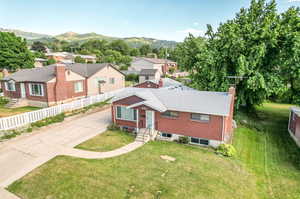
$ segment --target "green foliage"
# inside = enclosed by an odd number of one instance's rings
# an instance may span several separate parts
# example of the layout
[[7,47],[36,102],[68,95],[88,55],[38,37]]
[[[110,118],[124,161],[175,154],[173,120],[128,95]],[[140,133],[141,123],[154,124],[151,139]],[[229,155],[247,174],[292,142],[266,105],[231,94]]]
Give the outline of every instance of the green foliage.
[[9,101],[10,100],[4,97],[0,97],[0,106],[2,106],[6,105]]
[[7,68],[5,69],[11,70],[15,70],[25,68],[32,68],[34,65],[34,58],[32,54],[28,49],[26,44],[26,40],[16,36],[12,33],[6,32],[0,32],[0,69]]
[[127,81],[138,82],[139,80],[139,75],[135,74],[128,74],[127,76],[126,74],[125,80]]
[[76,56],[74,60],[76,64],[77,63],[86,63],[85,59],[79,56]]
[[48,59],[47,64],[47,65],[51,65],[56,63],[56,59],[55,61],[52,57],[51,59]]
[[51,117],[35,122],[30,125],[33,127],[39,127],[37,128],[41,127],[46,126],[51,124],[60,122],[64,121],[65,115],[66,114],[62,113],[61,114]]
[[107,126],[107,130],[113,131],[120,130],[120,127],[117,125],[113,123],[111,123],[111,124]]
[[116,41],[112,41],[109,46],[110,46],[110,49],[120,52],[123,55],[128,55],[130,54],[130,50],[128,45],[125,41],[121,40],[114,40]]
[[[290,9],[280,17],[276,11],[276,5],[275,0],[265,4],[265,0],[252,0],[250,8],[242,8],[235,18],[224,23],[219,26],[215,33],[208,24],[208,30],[206,34],[206,38],[196,38],[191,35],[185,39],[183,43],[177,46],[175,53],[179,65],[190,72],[193,87],[203,90],[207,90],[226,91],[231,83],[236,83],[237,93],[237,106],[246,105],[249,110],[253,110],[255,105],[261,104],[265,100],[272,95],[276,95],[284,90],[283,77],[281,71],[286,74],[282,69],[285,67],[290,71],[289,67],[293,67],[299,70],[299,25],[299,9]],[[232,81],[227,76],[234,76],[243,77],[245,78]],[[284,27],[285,22],[287,27],[292,27],[285,31],[281,31]],[[299,79],[298,71],[293,73]]]
[[142,45],[139,49],[140,53],[142,56],[146,56],[147,54],[151,53],[152,50],[151,49],[150,45],[146,44],[144,45]]
[[237,154],[236,150],[233,145],[229,144],[222,144],[218,146],[216,150],[216,153],[220,154],[227,157],[232,157],[236,156],[236,152]]
[[184,144],[188,144],[189,142],[189,137],[185,136],[180,136],[178,140],[179,143]]
[[141,55],[140,50],[137,48],[132,48],[130,51],[130,56],[134,56],[137,57]]
[[39,41],[36,41],[32,44],[31,49],[32,50],[39,52],[46,53],[46,48],[45,44]]

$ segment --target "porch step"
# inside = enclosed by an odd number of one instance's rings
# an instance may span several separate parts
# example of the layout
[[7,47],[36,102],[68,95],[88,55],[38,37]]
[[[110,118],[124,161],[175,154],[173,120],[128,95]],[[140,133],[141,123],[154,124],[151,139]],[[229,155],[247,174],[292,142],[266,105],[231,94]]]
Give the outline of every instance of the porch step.
[[150,135],[149,130],[145,129],[140,129],[136,136],[135,141],[139,142],[143,142],[144,143],[149,141],[150,139]]
[[14,98],[10,99],[9,103],[5,105],[7,108],[15,108],[19,107],[26,106],[28,105],[27,101],[24,99],[17,99]]

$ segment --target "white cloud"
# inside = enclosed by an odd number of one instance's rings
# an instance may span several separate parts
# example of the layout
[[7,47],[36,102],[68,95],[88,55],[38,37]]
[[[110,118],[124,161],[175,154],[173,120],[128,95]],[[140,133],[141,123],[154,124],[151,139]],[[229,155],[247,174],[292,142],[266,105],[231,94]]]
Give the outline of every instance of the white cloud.
[[194,26],[198,26],[200,24],[198,22],[194,22],[193,24]]
[[190,33],[197,36],[199,35],[203,35],[204,33],[204,31],[198,29],[192,28],[186,28],[188,29],[178,31],[179,33],[183,33],[188,34]]

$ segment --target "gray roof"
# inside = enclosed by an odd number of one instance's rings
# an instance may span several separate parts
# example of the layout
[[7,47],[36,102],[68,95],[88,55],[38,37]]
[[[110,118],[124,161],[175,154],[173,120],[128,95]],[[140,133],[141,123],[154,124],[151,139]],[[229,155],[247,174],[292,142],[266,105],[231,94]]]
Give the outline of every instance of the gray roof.
[[[28,81],[33,82],[47,82],[55,77],[55,70],[56,64],[52,64],[54,65],[50,65],[38,68],[27,69],[23,69],[12,74],[2,79],[5,80],[11,80],[11,79],[17,82],[24,82]],[[75,63],[77,64],[66,64],[66,69],[68,69],[82,76],[87,78],[91,76],[103,68],[107,66],[111,66],[117,70],[113,65],[108,63],[96,64],[81,64]]]
[[225,92],[210,92],[206,91],[186,90],[172,89],[174,90],[164,89],[150,89],[137,88],[125,90],[123,95],[118,96],[114,101],[120,100],[129,96],[135,95],[145,100],[144,101],[136,104],[131,105],[129,108],[144,105],[148,106],[160,112],[163,112],[167,110],[185,112],[208,114],[213,115],[228,116],[230,112],[230,106],[232,98],[232,95]]
[[143,69],[141,70],[139,75],[144,76],[148,76],[149,75],[153,76],[159,71],[156,69]]

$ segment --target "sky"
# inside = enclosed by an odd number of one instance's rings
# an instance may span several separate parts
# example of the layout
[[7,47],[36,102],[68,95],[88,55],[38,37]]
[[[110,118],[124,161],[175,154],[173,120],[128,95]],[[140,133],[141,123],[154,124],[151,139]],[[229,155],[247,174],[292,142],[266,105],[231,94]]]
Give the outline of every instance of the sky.
[[[147,37],[168,40],[181,41],[187,36],[189,32],[195,35],[202,35],[206,30],[206,25],[210,24],[216,29],[220,23],[233,18],[240,8],[249,6],[251,0],[52,0],[48,1],[38,0],[0,0],[0,28],[18,29],[26,31],[55,35],[70,31],[80,33],[94,32],[108,36],[123,37]],[[282,12],[291,6],[300,6],[300,0],[277,0],[277,4],[278,12]]]

